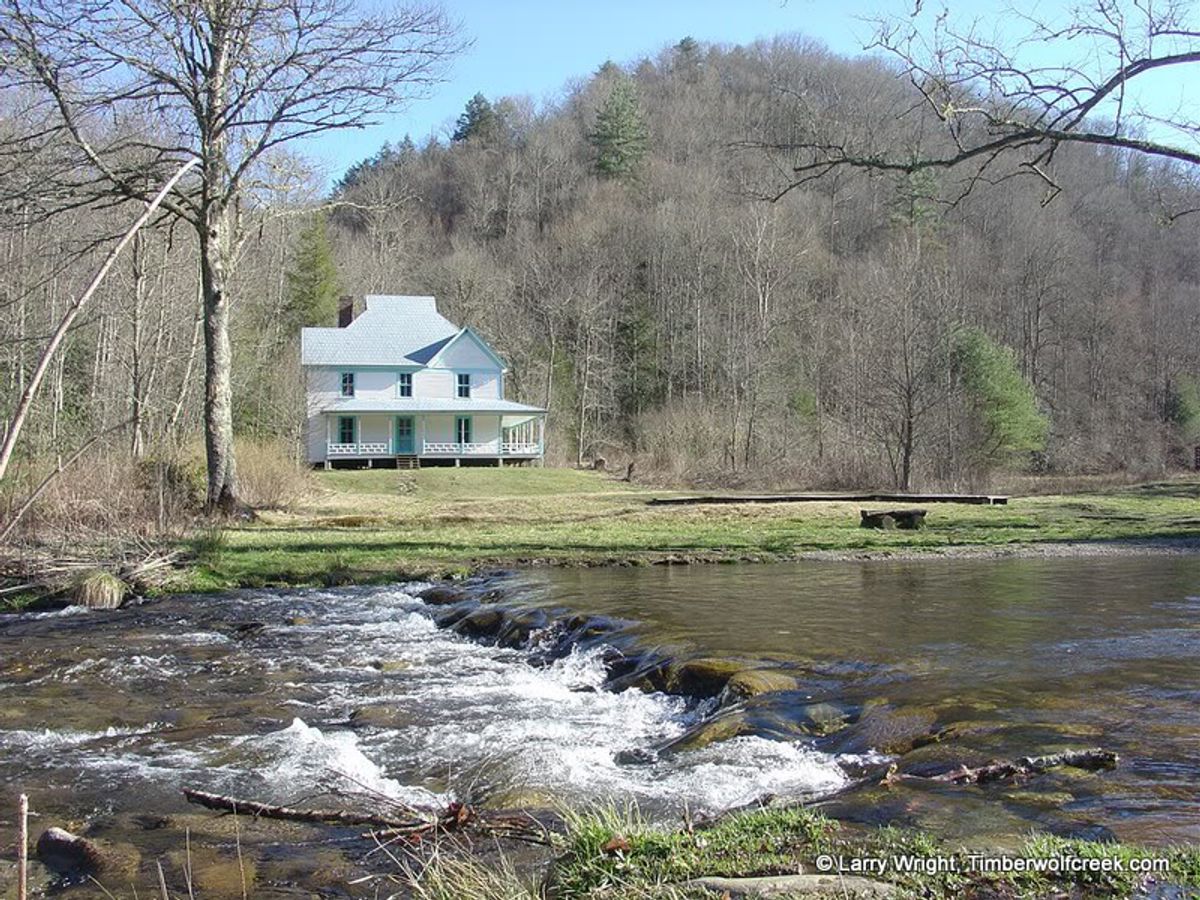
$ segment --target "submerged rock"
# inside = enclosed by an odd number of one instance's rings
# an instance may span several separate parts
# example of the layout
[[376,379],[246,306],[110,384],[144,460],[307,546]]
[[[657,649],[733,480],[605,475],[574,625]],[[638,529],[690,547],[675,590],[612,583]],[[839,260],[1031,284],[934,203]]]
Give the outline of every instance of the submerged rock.
[[349,725],[353,728],[362,728],[367,727],[394,730],[410,727],[414,721],[411,711],[389,704],[379,704],[355,709],[349,716]]

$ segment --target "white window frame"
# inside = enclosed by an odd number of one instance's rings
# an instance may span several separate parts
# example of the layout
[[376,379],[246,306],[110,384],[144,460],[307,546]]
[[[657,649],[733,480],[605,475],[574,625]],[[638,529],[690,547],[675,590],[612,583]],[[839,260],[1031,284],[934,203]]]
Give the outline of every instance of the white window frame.
[[[468,372],[460,372],[456,374],[456,393],[455,395],[457,399],[471,399],[472,383],[471,374]],[[463,393],[464,385],[463,381],[465,378],[465,384],[466,394]]]
[[[356,394],[356,373],[353,371],[342,371],[339,377],[339,384],[340,396],[353,398]],[[349,379],[349,392],[347,392],[347,379]]]
[[[411,398],[414,394],[413,373],[409,372],[399,372],[397,378],[397,397],[404,398]],[[405,390],[405,381],[407,378],[407,393]]]

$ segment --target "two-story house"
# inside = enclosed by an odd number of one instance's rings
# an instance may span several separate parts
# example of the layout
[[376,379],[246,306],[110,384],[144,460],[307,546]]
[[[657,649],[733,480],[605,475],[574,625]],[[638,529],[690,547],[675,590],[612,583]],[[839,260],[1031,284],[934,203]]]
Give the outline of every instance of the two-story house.
[[339,328],[303,328],[301,358],[307,384],[307,458],[313,465],[395,465],[400,466],[526,463],[543,459],[545,410],[504,399],[506,365],[484,340],[469,327],[461,328],[439,315],[434,297],[377,295],[365,297],[365,310],[355,318],[346,304],[339,314]]

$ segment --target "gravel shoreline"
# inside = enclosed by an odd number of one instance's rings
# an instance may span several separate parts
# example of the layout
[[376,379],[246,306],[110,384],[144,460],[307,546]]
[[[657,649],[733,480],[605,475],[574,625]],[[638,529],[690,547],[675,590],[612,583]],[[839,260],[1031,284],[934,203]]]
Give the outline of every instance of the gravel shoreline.
[[922,547],[864,550],[825,550],[801,551],[790,557],[797,560],[859,561],[882,560],[1042,558],[1130,557],[1135,556],[1182,556],[1200,553],[1200,536],[1181,537],[1126,538],[1092,541],[1057,541],[1037,543],[1018,543],[1000,546],[992,545],[954,545],[942,547]]

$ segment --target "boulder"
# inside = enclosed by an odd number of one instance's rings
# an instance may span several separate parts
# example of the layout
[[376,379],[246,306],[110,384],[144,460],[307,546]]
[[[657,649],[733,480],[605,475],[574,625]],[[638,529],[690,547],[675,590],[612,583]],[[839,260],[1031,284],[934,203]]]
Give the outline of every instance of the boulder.
[[734,701],[777,691],[791,691],[799,689],[799,679],[794,675],[782,670],[764,669],[751,669],[738,672],[729,679],[725,686],[725,700]]
[[64,875],[78,876],[102,873],[123,873],[133,871],[138,863],[138,854],[132,847],[118,847],[78,836],[58,827],[51,827],[41,834],[36,845],[36,856],[47,868]]
[[453,631],[470,638],[494,638],[505,623],[505,616],[502,611],[494,607],[476,608],[453,625]]
[[467,598],[466,594],[459,588],[446,585],[436,585],[419,593],[417,597],[429,605],[446,605],[456,603]]
[[745,668],[745,663],[732,660],[716,658],[698,658],[688,660],[671,667],[668,674],[667,687],[669,692],[700,698],[714,697],[721,693],[729,680]]

